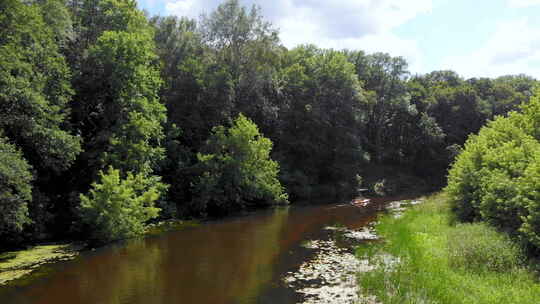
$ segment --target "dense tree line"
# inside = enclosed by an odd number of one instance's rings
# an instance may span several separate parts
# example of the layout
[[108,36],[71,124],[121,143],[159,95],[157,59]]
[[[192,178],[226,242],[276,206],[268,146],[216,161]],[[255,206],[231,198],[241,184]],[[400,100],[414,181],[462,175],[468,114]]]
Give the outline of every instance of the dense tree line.
[[523,75],[496,78],[464,79],[452,71],[438,71],[423,75],[410,75],[405,59],[381,53],[367,54],[361,51],[321,49],[313,45],[303,45],[289,50],[280,43],[278,31],[264,19],[257,7],[244,8],[235,0],[226,1],[213,12],[196,20],[180,17],[150,17],[138,9],[135,0],[3,0],[0,4],[0,244],[6,246],[54,238],[81,237],[99,240],[114,240],[142,233],[146,221],[157,218],[215,216],[242,209],[296,200],[353,195],[361,177],[369,177],[374,166],[392,166],[432,181],[444,181],[445,171],[469,136],[497,115],[504,115],[529,100],[537,80]]

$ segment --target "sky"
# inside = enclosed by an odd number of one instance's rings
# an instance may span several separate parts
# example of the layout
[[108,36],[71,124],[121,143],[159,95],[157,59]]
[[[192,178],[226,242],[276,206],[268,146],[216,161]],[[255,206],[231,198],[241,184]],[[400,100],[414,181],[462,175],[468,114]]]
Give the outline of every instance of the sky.
[[[363,50],[368,53],[383,52],[403,57],[409,62],[409,71],[413,74],[422,74],[437,70],[453,70],[465,78],[478,77],[495,77],[512,74],[526,74],[540,79],[540,0],[238,0],[245,6],[258,5],[264,18],[272,23],[279,31],[282,44],[290,49],[300,44],[314,44],[322,48]],[[211,13],[223,0],[138,0],[140,8],[147,10],[152,15],[170,15],[185,16],[197,19],[203,13]]]

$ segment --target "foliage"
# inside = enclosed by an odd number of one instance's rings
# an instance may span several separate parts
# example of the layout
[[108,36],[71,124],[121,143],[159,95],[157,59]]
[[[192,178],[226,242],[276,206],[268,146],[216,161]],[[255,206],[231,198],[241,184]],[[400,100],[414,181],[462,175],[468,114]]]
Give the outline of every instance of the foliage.
[[460,224],[451,229],[448,234],[448,252],[449,266],[463,271],[478,272],[492,271],[501,272],[511,272],[519,268],[523,263],[523,257],[518,246],[514,243],[505,235],[498,232],[491,227],[484,224],[481,223],[477,224]]
[[365,101],[362,88],[354,71],[354,67],[342,52],[322,50],[310,45],[299,47],[289,52],[286,58],[282,77],[286,84],[283,90],[285,102],[281,114],[282,124],[278,141],[279,152],[284,168],[284,182],[288,185],[293,185],[297,197],[312,193],[309,185],[321,185],[326,184],[332,188],[331,192],[347,195],[355,189],[355,178],[363,160],[362,148],[363,106]]
[[533,270],[524,266],[522,256],[518,246],[510,241],[508,237],[483,224],[450,225],[448,221],[451,212],[444,194],[439,194],[428,198],[421,204],[406,210],[402,217],[394,218],[391,214],[381,218],[375,228],[384,241],[367,245],[367,249],[359,247],[356,254],[360,258],[367,258],[371,263],[381,260],[399,260],[391,267],[380,267],[368,272],[360,274],[358,281],[364,292],[376,296],[378,301],[385,303],[462,303],[466,304],[479,303],[536,303],[540,290],[540,286],[535,278]]
[[[512,119],[506,118],[499,118],[492,122],[482,129],[478,136],[472,136],[467,142],[462,153],[458,157],[449,173],[449,182],[447,188],[453,205],[453,209],[460,221],[467,221],[478,220],[482,217],[480,209],[488,211],[493,199],[510,203],[511,198],[515,197],[515,193],[504,191],[505,187],[509,191],[513,190],[509,183],[514,178],[522,175],[535,151],[539,149],[540,145],[524,132],[515,122],[519,120],[517,112]],[[505,214],[507,210],[500,210],[501,215]],[[489,201],[483,202],[483,198]],[[491,197],[490,193],[496,196]]]
[[69,70],[55,43],[53,33],[45,24],[37,6],[24,4],[17,0],[7,0],[0,3],[0,66],[0,128],[11,141],[22,149],[25,158],[37,169],[60,171],[67,169],[80,151],[80,139],[68,133],[63,127],[69,111],[68,104],[72,94]]
[[145,222],[158,216],[160,209],[155,207],[154,203],[166,188],[160,181],[159,177],[146,175],[141,173],[137,174],[128,173],[126,178],[122,178],[119,170],[109,167],[108,172],[100,172],[100,183],[92,183],[92,188],[87,195],[81,194],[80,198],[81,220],[89,226],[91,238],[97,241],[111,241],[141,235],[145,229]]
[[164,108],[157,98],[157,91],[161,83],[158,70],[151,65],[156,58],[153,52],[153,44],[149,37],[140,33],[114,32],[106,31],[98,40],[96,45],[89,50],[89,59],[93,64],[95,71],[95,83],[111,89],[99,92],[100,96],[95,96],[104,102],[95,106],[102,107],[103,114],[98,118],[105,127],[96,135],[92,144],[100,146],[108,144],[101,159],[102,164],[109,164],[126,171],[146,172],[157,165],[158,161],[162,159],[164,153],[163,148],[159,146],[159,141],[164,137],[162,126],[166,118]]
[[265,131],[271,128],[271,124],[275,121],[277,114],[275,95],[278,85],[276,80],[282,48],[279,44],[278,31],[267,21],[262,16],[259,7],[252,5],[249,9],[240,5],[239,0],[226,0],[221,4],[209,15],[203,15],[200,22],[200,32],[204,42],[210,50],[207,54],[218,65],[220,70],[227,75],[230,87],[230,97],[234,104],[234,113],[243,113],[249,116]]
[[[25,231],[12,234],[31,241],[78,236],[79,193],[87,193],[104,169],[111,165],[124,174],[158,176],[171,187],[154,203],[162,209],[161,217],[188,217],[206,213],[216,214],[285,199],[283,183],[292,200],[325,197],[350,198],[358,186],[357,176],[363,176],[367,188],[380,181],[379,190],[399,192],[411,185],[417,187],[418,176],[434,186],[441,186],[447,170],[469,136],[498,115],[509,116],[509,120],[490,123],[499,131],[484,131],[467,145],[451,176],[459,183],[451,183],[454,208],[460,219],[483,219],[537,245],[536,167],[536,143],[540,138],[540,107],[536,101],[527,104],[538,81],[525,75],[465,79],[453,71],[436,71],[423,75],[410,76],[407,60],[382,53],[367,54],[360,50],[329,50],[306,44],[289,50],[281,45],[278,30],[265,19],[257,5],[247,7],[237,0],[224,0],[215,10],[198,18],[150,16],[138,9],[136,0],[0,0],[0,131],[17,167],[18,191],[21,203],[16,204]],[[240,137],[225,128],[241,113],[254,122],[243,125]],[[228,147],[251,157],[232,154]],[[507,114],[517,109],[524,114]]]
[[156,30],[155,39],[157,50],[162,66],[161,72],[164,83],[160,96],[167,109],[168,120],[178,126],[182,131],[178,139],[198,151],[211,132],[212,127],[225,123],[230,118],[233,107],[231,77],[223,65],[218,64],[205,47],[202,40],[202,35],[197,28],[195,21],[184,18],[180,19],[173,17],[156,17],[151,20]]
[[[54,26],[50,23],[53,12],[50,4],[57,7],[59,15],[66,12],[61,2],[33,1],[25,2],[18,0],[0,1],[0,131],[15,148],[22,153],[19,160],[15,161],[22,170],[22,162],[27,163],[33,168],[32,193],[32,200],[25,199],[24,207],[22,202],[17,203],[20,207],[28,209],[28,215],[25,211],[17,214],[21,219],[28,216],[31,224],[26,226],[25,236],[32,235],[32,237],[45,234],[45,226],[51,226],[55,221],[55,217],[67,209],[62,207],[62,200],[50,200],[54,196],[58,196],[56,178],[72,166],[81,151],[81,137],[71,132],[69,124],[71,100],[73,94],[70,69],[61,53],[60,31],[60,22]],[[20,239],[21,233],[13,233],[11,239]],[[9,238],[3,237],[1,243],[7,242]]]
[[450,171],[447,189],[457,219],[463,221],[483,220],[500,229],[507,231],[522,241],[527,247],[540,248],[540,242],[537,234],[540,218],[536,201],[538,169],[540,146],[535,128],[538,118],[536,110],[540,104],[540,96],[536,95],[528,104],[523,106],[523,113],[512,112],[507,118],[500,117],[483,128],[478,135],[470,138],[467,142],[464,150],[453,165]]
[[61,49],[67,47],[67,44],[75,38],[75,34],[73,28],[73,24],[72,17],[66,5],[67,1],[63,0],[35,0],[39,5],[45,22],[50,28],[53,31],[56,42]]
[[[122,172],[121,179],[128,172],[140,180],[145,176],[152,180],[157,178],[152,176],[165,157],[164,142],[165,136],[166,108],[159,100],[159,91],[162,83],[154,41],[154,32],[143,12],[137,9],[136,2],[129,0],[111,0],[99,1],[86,0],[72,4],[71,8],[74,20],[74,27],[77,37],[66,51],[75,75],[73,80],[76,91],[75,101],[73,105],[73,126],[80,132],[84,139],[84,151],[69,175],[71,177],[80,175],[80,170],[88,173],[71,181],[71,192],[68,198],[73,214],[65,217],[76,219],[80,210],[74,207],[78,202],[76,193],[86,193],[91,182],[97,179],[100,171],[111,166]],[[108,227],[99,227],[94,237],[104,239],[116,239],[140,232],[141,227],[128,227],[136,224],[130,224],[118,231],[108,231]],[[141,195],[141,191],[137,190],[134,194]]]
[[0,235],[3,239],[13,237],[11,234],[15,234],[20,233],[23,229],[24,225],[30,223],[28,212],[27,204],[32,198],[31,194],[32,188],[31,184],[32,178],[31,167],[23,157],[21,152],[11,144],[4,137],[0,137]]
[[534,247],[538,249],[540,248],[540,158],[537,150],[534,160],[533,160],[517,183],[517,190],[519,197],[520,208],[524,209],[522,211],[520,220],[524,222],[519,228],[519,232],[524,235],[524,238]]
[[373,154],[373,160],[380,163],[387,158],[395,149],[390,148],[394,145],[390,140],[394,140],[396,136],[395,132],[404,132],[396,128],[400,125],[395,122],[405,120],[408,116],[417,114],[415,107],[410,102],[410,94],[408,93],[405,81],[409,74],[407,70],[408,64],[404,58],[400,57],[392,57],[388,54],[382,53],[377,53],[370,55],[366,55],[362,52],[350,52],[349,59],[354,65],[358,77],[362,83],[364,88],[368,93],[368,99],[367,106],[363,109],[367,112],[366,123],[366,132],[369,151]]
[[249,206],[264,205],[282,202],[287,202],[287,196],[277,177],[279,170],[278,163],[270,159],[270,153],[272,146],[272,142],[260,134],[256,125],[243,115],[239,115],[230,128],[226,129],[221,126],[214,128],[212,136],[207,144],[205,152],[197,155],[202,173],[195,187],[198,197],[194,200],[195,208],[202,213],[221,213],[233,210],[242,209]]
[[[506,115],[509,111],[517,110],[519,105],[525,102],[529,99],[535,80],[522,75],[501,77],[495,79],[481,78],[463,79],[453,71],[436,71],[422,76],[415,76],[407,83],[412,97],[412,102],[421,114],[424,122],[429,124],[420,124],[418,129],[408,136],[411,140],[405,143],[405,154],[415,166],[418,173],[442,176],[459,151],[459,147],[463,145],[470,134],[477,133],[486,122],[493,119],[497,115]],[[430,136],[417,136],[423,133]]]

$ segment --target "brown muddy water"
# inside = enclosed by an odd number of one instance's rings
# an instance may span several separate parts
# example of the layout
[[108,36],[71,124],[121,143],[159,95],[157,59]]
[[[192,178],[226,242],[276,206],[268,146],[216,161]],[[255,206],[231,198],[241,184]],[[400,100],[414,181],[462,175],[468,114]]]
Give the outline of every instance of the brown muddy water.
[[151,237],[111,245],[92,251],[83,252],[76,260],[56,263],[47,267],[47,274],[24,283],[16,282],[15,286],[0,287],[0,304],[64,304],[83,303],[94,304],[181,303],[185,304],[274,303],[286,304],[300,302],[300,297],[282,281],[288,271],[296,271],[303,262],[312,256],[313,252],[302,246],[307,241],[317,239],[327,239],[330,232],[323,227],[338,225],[357,230],[373,221],[384,200],[380,200],[365,208],[354,207],[349,204],[331,204],[312,206],[290,206],[261,211],[224,220],[208,222],[198,226]]

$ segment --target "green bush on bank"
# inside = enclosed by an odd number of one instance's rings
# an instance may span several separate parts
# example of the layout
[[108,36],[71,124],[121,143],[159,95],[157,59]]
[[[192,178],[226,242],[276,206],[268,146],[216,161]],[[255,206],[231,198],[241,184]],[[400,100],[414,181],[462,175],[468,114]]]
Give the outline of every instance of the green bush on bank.
[[470,137],[461,153],[457,158],[449,173],[447,191],[449,195],[452,210],[457,220],[463,222],[484,221],[497,228],[507,232],[526,246],[533,249],[540,249],[540,181],[538,183],[540,162],[540,134],[537,128],[540,124],[540,117],[537,112],[540,108],[540,91],[532,98],[529,104],[522,106],[523,113],[512,112],[508,117],[499,117],[481,130],[478,135]]
[[145,229],[145,222],[158,216],[160,209],[154,206],[155,202],[167,187],[160,182],[158,177],[141,174],[135,175],[128,173],[126,178],[122,178],[119,170],[109,167],[108,172],[100,172],[101,179],[99,183],[94,183],[88,195],[80,194],[82,221],[89,227],[91,239],[101,242],[123,239],[143,234]]
[[268,205],[278,202],[288,202],[288,198],[278,178],[279,164],[270,158],[270,154],[272,147],[272,141],[261,135],[256,124],[241,113],[229,129],[219,126],[213,129],[213,133],[206,145],[205,153],[199,153],[197,156],[202,173],[195,185],[197,196],[193,202],[193,209],[198,210],[202,214],[211,213],[216,214],[242,209],[248,206],[261,205]]
[[525,172],[523,177],[519,180],[518,190],[519,196],[518,196],[522,204],[523,214],[521,218],[522,222],[523,222],[520,228],[521,233],[527,241],[534,247],[538,249],[540,248],[540,155],[537,155],[534,160],[529,166]]

